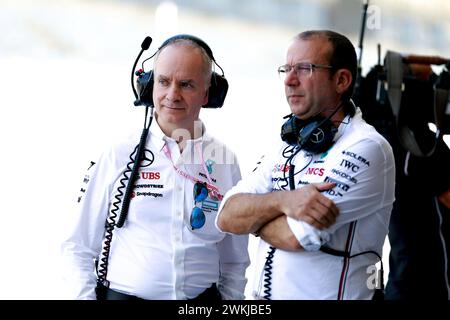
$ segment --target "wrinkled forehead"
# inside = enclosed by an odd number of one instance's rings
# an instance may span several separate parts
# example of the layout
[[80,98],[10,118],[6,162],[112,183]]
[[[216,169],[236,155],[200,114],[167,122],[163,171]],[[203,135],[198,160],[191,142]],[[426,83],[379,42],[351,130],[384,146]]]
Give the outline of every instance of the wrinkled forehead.
[[192,45],[185,43],[171,43],[164,47],[159,50],[155,56],[154,60],[154,64],[155,68],[157,66],[159,61],[167,59],[167,57],[178,56],[186,56],[194,54],[194,51],[198,51],[199,50]]
[[170,43],[160,50],[155,57],[154,62],[154,70],[156,75],[163,65],[165,69],[169,68],[175,70],[175,68],[184,69],[190,73],[201,72],[207,82],[209,80],[212,70],[212,61],[206,53],[204,49],[194,42],[186,39],[179,39]]
[[158,51],[155,57],[154,62],[155,67],[160,56],[164,54],[164,52],[173,50],[174,49],[178,50],[178,49],[183,51],[187,54],[191,54],[194,52],[200,54],[204,65],[206,69],[211,69],[212,62],[211,59],[205,50],[199,45],[193,41],[188,39],[178,39],[173,41],[166,45]]
[[193,47],[170,45],[164,48],[160,53],[155,61],[154,67],[154,71],[156,74],[161,73],[173,72],[178,71],[192,72],[194,71],[201,72],[203,68],[202,67],[203,61],[200,53],[198,49]]

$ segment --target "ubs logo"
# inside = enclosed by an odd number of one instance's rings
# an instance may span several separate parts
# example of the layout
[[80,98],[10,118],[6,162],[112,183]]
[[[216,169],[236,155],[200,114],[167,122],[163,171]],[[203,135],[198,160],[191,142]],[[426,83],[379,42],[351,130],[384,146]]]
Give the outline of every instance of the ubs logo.
[[141,177],[142,179],[153,180],[159,180],[160,178],[160,172],[141,172]]

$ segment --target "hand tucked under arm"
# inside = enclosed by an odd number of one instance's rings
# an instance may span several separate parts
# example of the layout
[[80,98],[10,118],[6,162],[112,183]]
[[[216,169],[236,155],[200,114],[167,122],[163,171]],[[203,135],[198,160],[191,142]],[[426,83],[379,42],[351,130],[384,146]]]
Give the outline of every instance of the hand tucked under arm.
[[220,213],[217,222],[218,227],[223,231],[238,234],[247,234],[252,233],[260,229],[266,223],[283,214],[278,207],[279,199],[279,192],[271,192],[273,193],[261,194],[257,194],[239,193],[232,196],[228,199]]
[[295,190],[289,191],[278,191],[265,194],[250,194],[242,193],[231,196],[227,201],[221,211],[217,222],[220,229],[227,232],[242,234],[255,232],[269,222],[280,216],[285,215],[297,220],[302,220],[319,229],[327,228],[335,222],[339,211],[334,202],[323,195],[319,192],[335,187],[333,183],[320,183],[316,184],[311,184]]
[[325,191],[331,189],[336,186],[332,183],[317,183],[307,185],[299,189],[285,192],[285,196],[280,203],[281,210],[285,215],[297,220],[301,220],[320,230],[327,228],[334,224],[339,213],[339,210],[333,201],[321,194],[321,191]]
[[291,251],[300,251],[304,249],[302,247],[288,225],[286,216],[280,216],[269,222],[262,227],[259,232],[259,236],[266,242],[275,247],[282,250]]
[[[333,202],[317,192],[330,189],[333,185],[321,183],[322,184],[312,184],[302,188],[301,196],[305,199],[293,213],[286,211],[286,215],[282,215],[267,223],[259,230],[259,236],[266,242],[279,249],[290,251],[299,251],[304,249],[292,231],[287,221],[288,216],[295,216],[297,213],[301,218],[296,220],[302,220],[319,229],[323,229],[328,227],[335,223],[339,211]],[[286,210],[293,208],[288,205]]]

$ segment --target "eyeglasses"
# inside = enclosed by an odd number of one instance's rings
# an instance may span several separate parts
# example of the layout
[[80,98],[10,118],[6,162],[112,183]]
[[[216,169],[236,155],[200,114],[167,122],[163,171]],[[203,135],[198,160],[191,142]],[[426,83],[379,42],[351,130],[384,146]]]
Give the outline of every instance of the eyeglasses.
[[291,70],[295,70],[297,77],[305,79],[306,78],[310,78],[312,75],[313,69],[318,68],[326,69],[330,69],[333,67],[330,65],[317,64],[307,63],[299,63],[292,66],[287,64],[279,67],[278,72],[280,79],[284,80],[291,71]]
[[190,223],[192,230],[199,229],[204,225],[206,220],[205,215],[203,211],[200,207],[197,207],[197,204],[205,200],[208,196],[208,189],[206,183],[196,182],[193,189],[194,204],[194,208],[192,210],[190,218]]

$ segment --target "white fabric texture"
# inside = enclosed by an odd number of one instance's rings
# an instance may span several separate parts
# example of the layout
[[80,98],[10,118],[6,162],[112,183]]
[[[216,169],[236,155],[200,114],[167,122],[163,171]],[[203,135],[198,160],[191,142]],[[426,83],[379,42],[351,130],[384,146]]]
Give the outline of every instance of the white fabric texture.
[[[339,296],[344,299],[371,299],[374,293],[371,281],[373,265],[379,261],[375,254],[366,254],[355,257],[346,262],[344,258],[318,251],[322,245],[344,252],[348,240],[350,255],[369,250],[375,251],[381,255],[394,199],[395,165],[392,150],[387,141],[362,119],[359,108],[353,118],[347,117],[339,126],[334,145],[326,152],[314,155],[302,149],[294,158],[292,162],[295,166],[295,184],[298,189],[307,184],[328,181],[334,181],[337,185],[333,189],[323,193],[334,201],[340,210],[336,223],[329,228],[321,231],[302,221],[288,218],[288,225],[305,251],[290,252],[277,249],[274,255],[271,274],[272,280],[272,299],[335,299]],[[283,190],[289,190],[288,181],[288,169],[284,164],[294,148],[281,141],[276,148],[268,151],[255,171],[246,179],[240,181],[225,197],[219,209],[219,213],[228,198],[237,193],[257,193],[261,194]],[[264,296],[264,265],[269,247],[267,243],[260,239],[256,261],[256,270],[253,293],[256,299]],[[350,231],[350,222],[356,222],[355,227]],[[339,285],[342,276],[344,281]]]
[[[205,212],[206,222],[202,228],[193,230],[190,225],[190,216],[194,205],[193,190],[194,182],[182,176],[175,171],[173,164],[183,172],[199,181],[208,182],[208,177],[223,196],[241,178],[236,156],[224,145],[206,133],[199,139],[189,141],[181,154],[176,141],[164,135],[154,120],[147,140],[144,160],[141,165],[124,227],[114,229],[107,276],[111,289],[146,299],[192,299],[216,282],[224,299],[244,299],[245,271],[250,262],[247,251],[248,237],[219,233],[214,224],[220,200],[209,195],[207,199],[196,205]],[[84,192],[73,216],[73,226],[62,246],[62,254],[65,268],[64,272],[69,283],[73,299],[95,299],[96,280],[92,260],[100,255],[106,220],[114,206],[123,175],[130,160],[130,156],[139,141],[139,136],[134,136],[115,145],[102,155],[95,165],[89,170],[85,180]],[[164,145],[169,148],[172,160],[163,151]],[[201,150],[203,158],[196,150]],[[125,193],[125,187],[120,191]]]

